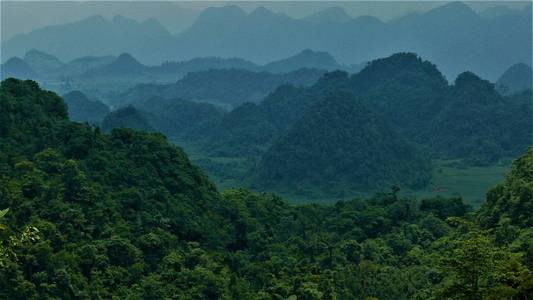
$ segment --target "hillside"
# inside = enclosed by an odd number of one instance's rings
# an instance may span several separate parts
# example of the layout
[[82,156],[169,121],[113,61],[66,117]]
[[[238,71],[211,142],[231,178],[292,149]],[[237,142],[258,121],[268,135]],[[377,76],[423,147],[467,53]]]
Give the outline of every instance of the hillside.
[[342,69],[343,67],[337,63],[337,62],[329,53],[325,52],[319,52],[306,49],[301,52],[282,60],[271,62],[263,66],[262,69],[268,72],[280,73],[287,72],[303,68],[310,68],[322,70],[331,71],[338,69]]
[[215,130],[226,112],[222,109],[212,104],[195,102],[181,99],[168,99],[153,97],[135,104],[135,107],[142,112],[145,112],[146,117],[153,128],[158,131],[164,134],[171,139],[183,139],[188,140],[205,139],[208,132]]
[[472,211],[458,198],[426,198],[418,200],[404,197],[398,189],[366,199],[354,199],[327,206],[312,204],[295,206],[274,195],[252,193],[243,189],[218,193],[211,182],[194,166],[180,149],[169,144],[162,135],[117,128],[107,135],[87,125],[68,121],[66,105],[57,95],[40,89],[35,82],[10,79],[0,84],[0,225],[0,297],[7,299],[78,299],[82,298],[189,299],[369,299],[425,299],[429,297],[461,299],[524,299],[532,297],[531,230],[530,222],[533,151],[529,151],[515,162],[507,180],[490,192],[486,206],[480,212]]
[[5,64],[0,65],[0,72],[1,70],[0,78],[3,79],[10,78],[8,77],[27,79],[34,79],[38,78],[38,75],[24,60],[17,57],[12,57],[4,63]]
[[531,67],[526,64],[522,63],[518,63],[511,66],[500,76],[496,82],[496,86],[500,93],[505,94],[512,94],[521,92],[528,89],[532,89],[533,81],[533,71]]
[[147,131],[154,131],[153,127],[150,124],[146,115],[132,106],[128,106],[111,112],[105,116],[101,123],[101,127],[104,132],[109,132],[113,129],[118,128],[128,128]]
[[144,84],[136,86],[126,93],[122,95],[116,100],[118,105],[132,104],[156,96],[170,99],[175,98],[179,98],[196,101],[213,103],[221,106],[234,107],[247,102],[258,102],[277,87],[284,84],[292,84],[298,86],[306,86],[314,84],[324,72],[323,70],[309,69],[303,69],[287,73],[279,74],[275,74],[264,72],[256,72],[240,69],[214,69],[210,70],[188,73],[185,77],[179,80],[175,84],[157,85],[150,85]]
[[148,67],[143,65],[128,53],[123,53],[110,63],[90,69],[85,72],[80,76],[87,77],[110,77],[119,76],[123,78],[126,77],[144,77],[148,76]]
[[415,148],[407,144],[386,125],[386,121],[378,114],[373,112],[359,99],[348,93],[335,93],[314,104],[262,157],[259,163],[251,172],[251,180],[253,188],[281,191],[288,193],[305,193],[309,191],[315,191],[343,197],[347,191],[362,191],[375,190],[381,187],[396,185],[413,188],[422,187],[429,182],[431,175],[430,161],[421,155]]
[[78,122],[87,122],[91,124],[100,124],[105,116],[110,112],[109,107],[97,100],[93,100],[89,99],[82,93],[78,91],[74,91],[63,95],[62,97],[64,100],[67,107],[70,120]]
[[303,116],[310,107],[330,91],[340,89],[348,80],[347,73],[337,71],[324,74],[315,84],[308,88],[285,85],[279,87],[257,104],[249,103],[239,106],[227,114],[222,120],[215,132],[211,135],[206,147],[213,154],[232,157],[252,157],[263,154],[272,144],[275,140],[287,132],[290,127]]

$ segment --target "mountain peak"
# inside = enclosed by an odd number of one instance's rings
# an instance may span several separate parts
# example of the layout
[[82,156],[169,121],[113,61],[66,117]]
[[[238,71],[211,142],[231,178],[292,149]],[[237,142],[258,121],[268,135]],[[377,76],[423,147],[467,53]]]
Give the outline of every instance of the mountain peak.
[[318,24],[321,23],[345,23],[351,21],[352,17],[347,14],[343,8],[339,7],[331,7],[315,13],[303,18],[305,21]]
[[123,53],[119,55],[115,61],[115,63],[120,64],[139,64],[140,66],[140,62],[138,62],[131,54],[127,53]]
[[330,70],[337,69],[339,66],[337,62],[328,52],[314,51],[310,49],[304,49],[304,50],[292,56],[282,60],[272,62],[266,65],[265,69],[272,72],[286,72],[303,68],[312,68],[324,70]]
[[444,5],[431,10],[425,15],[432,18],[446,18],[448,21],[456,19],[472,18],[476,18],[478,17],[477,13],[473,11],[470,7],[462,2],[457,1],[455,2],[451,2]]
[[250,13],[249,16],[256,17],[267,17],[271,16],[276,15],[275,13],[268,9],[263,6],[259,6]]
[[204,10],[198,17],[195,23],[215,23],[231,21],[233,20],[242,18],[246,16],[246,12],[238,6],[234,5],[227,5],[229,6],[215,7],[210,7]]

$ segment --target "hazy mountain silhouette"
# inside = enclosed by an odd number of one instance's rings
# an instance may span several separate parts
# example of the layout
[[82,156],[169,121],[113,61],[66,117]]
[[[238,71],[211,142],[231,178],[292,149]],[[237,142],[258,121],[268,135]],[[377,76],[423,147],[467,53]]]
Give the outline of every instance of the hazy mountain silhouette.
[[351,21],[352,17],[345,12],[343,8],[337,7],[331,7],[318,12],[301,19],[311,23],[317,24],[326,23],[345,23]]
[[31,67],[31,66],[22,59],[18,57],[12,57],[4,63],[5,64],[0,65],[0,77],[2,80],[7,78],[12,77],[20,79],[37,79],[38,75]]
[[148,67],[142,64],[134,58],[134,57],[127,53],[123,53],[113,61],[110,63],[97,68],[91,69],[84,73],[83,76],[90,77],[100,76],[104,77],[109,76],[146,76],[148,72]]
[[88,99],[84,94],[79,91],[72,91],[62,96],[67,106],[68,110],[69,118],[74,121],[79,122],[87,122],[91,124],[99,124],[103,119],[110,111],[108,107],[100,101]]
[[532,89],[532,75],[533,71],[531,67],[526,64],[522,63],[517,64],[513,65],[502,74],[496,83],[496,86],[499,91],[504,94],[511,94],[523,91],[528,89]]
[[34,70],[39,74],[42,74],[56,72],[63,68],[65,64],[61,61],[55,56],[38,50],[32,49],[25,54],[23,60]]
[[83,56],[96,56],[115,55],[127,51],[148,61],[151,57],[150,52],[145,48],[155,49],[169,47],[165,44],[174,37],[154,19],[147,20],[141,23],[134,20],[119,16],[114,17],[111,21],[99,16],[94,16],[83,20],[62,25],[48,26],[35,30],[27,34],[20,34],[2,43],[3,57],[20,56],[30,49],[35,48],[54,55],[65,61],[74,59]]
[[272,62],[264,65],[263,70],[270,72],[289,72],[297,69],[304,68],[314,68],[329,71],[342,68],[330,54],[326,52],[318,52],[307,49],[297,54],[282,60]]
[[[128,52],[145,64],[158,64],[167,60],[186,60],[198,57],[239,57],[259,64],[263,64],[288,57],[305,49],[328,52],[342,64],[358,64],[401,51],[415,52],[435,63],[448,78],[453,78],[459,73],[470,70],[483,77],[494,80],[510,65],[518,61],[527,61],[532,57],[531,10],[526,9],[513,13],[496,14],[490,18],[480,16],[468,6],[459,2],[452,2],[424,13],[408,15],[390,22],[383,22],[374,17],[364,16],[349,20],[337,9],[333,8],[303,19],[294,19],[282,14],[260,7],[249,13],[236,6],[212,7],[204,10],[191,27],[174,37],[154,19],[140,23],[119,16],[110,21],[97,16],[79,22],[42,28],[27,34],[16,36],[2,44],[4,58],[20,55],[32,48],[37,48],[65,60],[88,55],[107,55]],[[336,18],[343,22],[329,22]]]

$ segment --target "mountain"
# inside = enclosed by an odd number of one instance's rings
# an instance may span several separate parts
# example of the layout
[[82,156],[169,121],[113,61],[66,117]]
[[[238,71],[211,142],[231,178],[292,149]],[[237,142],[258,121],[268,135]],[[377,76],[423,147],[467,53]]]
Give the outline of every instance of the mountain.
[[311,68],[330,71],[337,69],[343,69],[330,54],[326,52],[318,52],[307,49],[295,55],[282,60],[269,63],[264,65],[262,69],[268,72],[280,73],[284,72],[288,72],[299,69],[304,68]]
[[[518,61],[527,61],[532,57],[531,8],[512,14],[500,14],[489,18],[480,16],[468,6],[460,2],[451,2],[426,12],[412,14],[386,22],[370,16],[363,16],[353,19],[347,19],[342,12],[335,8],[319,13],[311,19],[339,19],[343,22],[313,22],[305,19],[295,19],[260,7],[248,13],[236,6],[212,7],[203,10],[191,27],[176,35],[172,35],[156,21],[152,19],[141,23],[120,16],[110,20],[99,17],[93,17],[77,22],[47,27],[16,36],[2,43],[3,57],[19,56],[33,48],[52,54],[64,61],[83,56],[117,55],[124,52],[130,53],[144,64],[160,64],[165,61],[189,60],[196,57],[237,57],[259,64],[280,60],[306,49],[330,53],[342,65],[359,64],[398,52],[415,52],[435,63],[447,78],[454,78],[461,73],[469,70],[493,81],[510,65]],[[81,37],[95,37],[90,39]]]
[[0,78],[4,79],[11,77],[23,79],[37,79],[38,75],[24,60],[17,57],[12,57],[4,63],[5,64],[0,65],[0,72],[1,70]]
[[470,72],[465,72],[457,77],[454,84],[451,88],[451,96],[432,121],[425,134],[428,144],[444,158],[465,158],[469,163],[482,165],[495,162],[504,157],[513,157],[522,153],[531,145],[531,132],[527,128],[533,128],[533,121],[530,117],[533,113],[531,92],[528,99],[502,97],[496,90],[493,84]]
[[82,74],[83,77],[102,77],[125,76],[129,77],[140,76],[148,76],[148,67],[142,64],[131,55],[127,53],[122,53],[113,61],[108,64],[103,65],[89,70]]
[[78,91],[72,91],[62,96],[68,109],[69,118],[73,121],[80,122],[87,122],[91,124],[99,124],[103,119],[110,111],[108,107],[100,101],[88,99],[84,94]]
[[205,138],[205,133],[214,130],[218,125],[226,112],[222,109],[214,105],[206,103],[201,103],[179,99],[166,99],[157,97],[153,97],[141,101],[135,104],[135,108],[146,113],[145,116],[152,127],[172,139],[182,139],[191,140]]
[[159,85],[154,85],[146,84],[138,85],[116,99],[116,105],[122,105],[135,103],[154,96],[166,98],[179,98],[203,102],[207,102],[228,107],[234,107],[246,102],[258,102],[277,87],[284,84],[292,84],[298,86],[305,86],[313,84],[325,71],[312,69],[303,69],[287,73],[279,74],[275,74],[264,72],[256,72],[239,69],[214,69],[210,70],[188,73],[185,77],[179,80],[175,84]]
[[325,193],[344,197],[346,191],[363,191],[396,184],[413,188],[426,186],[431,177],[431,165],[428,159],[420,155],[415,148],[407,144],[387,126],[384,118],[378,114],[373,112],[360,100],[347,93],[336,93],[313,105],[299,121],[263,155],[259,163],[251,172],[252,187],[256,188],[288,193],[299,193],[309,191],[318,192],[321,196]]
[[348,92],[354,95],[372,110],[379,113],[393,132],[401,138],[428,151],[433,159],[457,159],[468,165],[486,165],[508,157],[512,157],[524,151],[531,142],[531,134],[526,130],[533,126],[530,116],[533,112],[530,93],[524,93],[509,98],[498,94],[491,83],[471,73],[463,73],[451,86],[436,66],[412,53],[399,53],[372,61],[360,72],[351,76],[341,71],[326,73],[316,84],[306,88],[280,87],[259,103],[238,106],[224,117],[205,147],[213,155],[231,157],[260,157],[279,139],[287,134],[312,105],[317,105],[327,96]]
[[[425,197],[420,200],[405,196],[397,187],[369,198],[338,201],[334,205],[292,204],[275,195],[254,193],[242,188],[218,192],[212,182],[192,163],[181,149],[170,144],[163,135],[116,128],[109,134],[104,134],[97,128],[68,120],[67,109],[60,97],[52,92],[43,90],[34,82],[9,79],[0,84],[0,220],[2,235],[1,251],[0,294],[4,299],[76,299],[81,298],[128,299],[252,299],[257,297],[291,299],[349,299],[356,295],[386,299],[423,299],[429,294],[442,298],[490,299],[527,298],[531,295],[531,223],[533,151],[529,151],[515,161],[507,179],[488,193],[487,202],[481,210],[474,211],[459,198]],[[339,106],[357,106],[352,117],[365,119],[370,114],[355,102],[347,103],[341,100]],[[361,123],[384,129],[378,120]],[[379,154],[392,149],[376,149]]]
[[72,76],[78,76],[92,69],[96,69],[102,67],[111,63],[116,60],[116,57],[110,55],[106,56],[97,57],[93,56],[88,56],[77,58],[65,64],[65,66],[61,69],[61,73],[65,75]]
[[[116,55],[127,51],[145,62],[154,62],[154,54],[150,49],[165,48],[173,39],[172,35],[154,19],[150,19],[141,23],[121,16],[115,16],[111,21],[98,15],[81,20],[61,25],[47,26],[30,32],[26,34],[20,34],[2,43],[2,49],[3,57],[20,56],[31,49],[36,49],[53,55],[64,61],[68,61],[83,56],[97,56]],[[162,62],[159,57],[155,61]]]
[[533,71],[531,67],[526,64],[522,63],[518,63],[513,65],[506,70],[499,78],[496,83],[497,88],[501,93],[506,94],[511,94],[520,92],[528,89],[532,89],[532,85],[533,79],[532,75]]
[[348,81],[348,73],[337,71],[324,74],[317,83],[307,88],[290,85],[282,85],[272,92],[259,103],[246,103],[239,106],[225,115],[221,122],[211,135],[206,148],[214,155],[233,157],[256,157],[261,155],[296,122],[303,116],[310,107],[321,100],[328,93],[333,90],[337,90]]
[[116,128],[128,128],[147,131],[155,131],[149,123],[146,116],[141,112],[132,106],[126,106],[128,107],[121,108],[106,115],[102,121],[101,125],[102,131],[108,132]]
[[346,23],[352,20],[352,17],[347,14],[342,8],[338,7],[331,7],[302,18],[304,21],[316,24],[329,23]]
[[64,67],[65,64],[61,61],[55,56],[38,50],[32,49],[25,54],[23,59],[29,66],[39,74],[45,74],[57,72],[59,70]]
[[205,57],[198,57],[190,60],[177,62],[173,61],[168,61],[163,63],[159,66],[153,66],[149,69],[151,73],[162,74],[166,73],[184,75],[191,72],[206,71],[212,69],[243,69],[253,71],[258,71],[261,67],[251,62],[240,58]]

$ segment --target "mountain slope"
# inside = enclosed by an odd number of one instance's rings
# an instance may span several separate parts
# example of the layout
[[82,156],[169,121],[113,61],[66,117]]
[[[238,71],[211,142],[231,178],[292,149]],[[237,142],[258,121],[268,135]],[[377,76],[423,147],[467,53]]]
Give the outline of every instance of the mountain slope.
[[[67,61],[84,56],[95,56],[116,55],[127,51],[146,62],[154,62],[154,54],[147,47],[151,49],[168,47],[173,39],[172,35],[156,21],[152,19],[140,23],[128,18],[117,16],[110,20],[97,15],[80,21],[59,25],[49,26],[38,29],[26,34],[20,34],[2,43],[3,57],[20,56],[34,48],[56,56],[63,61]],[[162,62],[158,57],[157,62]]]
[[533,79],[533,71],[531,67],[523,63],[519,63],[513,65],[506,70],[499,78],[496,83],[496,85],[499,91],[504,94],[511,94],[521,92],[528,89],[532,89]]
[[283,60],[272,62],[264,65],[262,69],[268,72],[276,72],[274,73],[288,72],[299,69],[304,68],[311,68],[329,71],[342,68],[329,53],[325,52],[318,52],[307,49],[293,56],[287,58]]
[[23,60],[17,57],[12,57],[4,63],[5,64],[0,65],[0,72],[1,70],[0,78],[5,79],[10,77],[26,79],[36,79],[39,75],[31,68],[32,67]]
[[68,109],[69,117],[72,121],[81,122],[87,122],[91,124],[99,124],[103,119],[110,111],[108,107],[104,104],[102,102],[88,99],[84,94],[78,91],[72,91],[62,96]]
[[172,84],[161,85],[147,84],[138,85],[119,97],[116,104],[120,106],[131,104],[156,96],[169,99],[178,98],[202,102],[206,102],[229,107],[235,107],[246,102],[258,102],[277,87],[284,84],[292,84],[298,86],[306,86],[314,84],[324,72],[323,70],[309,69],[301,69],[289,73],[275,74],[264,72],[257,72],[241,69],[211,69],[211,70],[188,73],[185,77]]
[[106,115],[102,121],[102,130],[109,133],[112,129],[119,128],[129,128],[139,130],[150,131],[154,131],[153,127],[149,123],[146,116],[141,112],[132,106],[126,106],[128,107],[121,108]]
[[252,186],[262,189],[282,191],[315,191],[342,196],[345,191],[362,191],[375,189],[379,187],[396,184],[411,187],[421,187],[427,184],[431,176],[430,162],[421,156],[413,147],[409,146],[387,126],[381,116],[368,109],[360,100],[347,93],[336,93],[317,103],[281,138],[264,154],[258,165],[252,171]]

